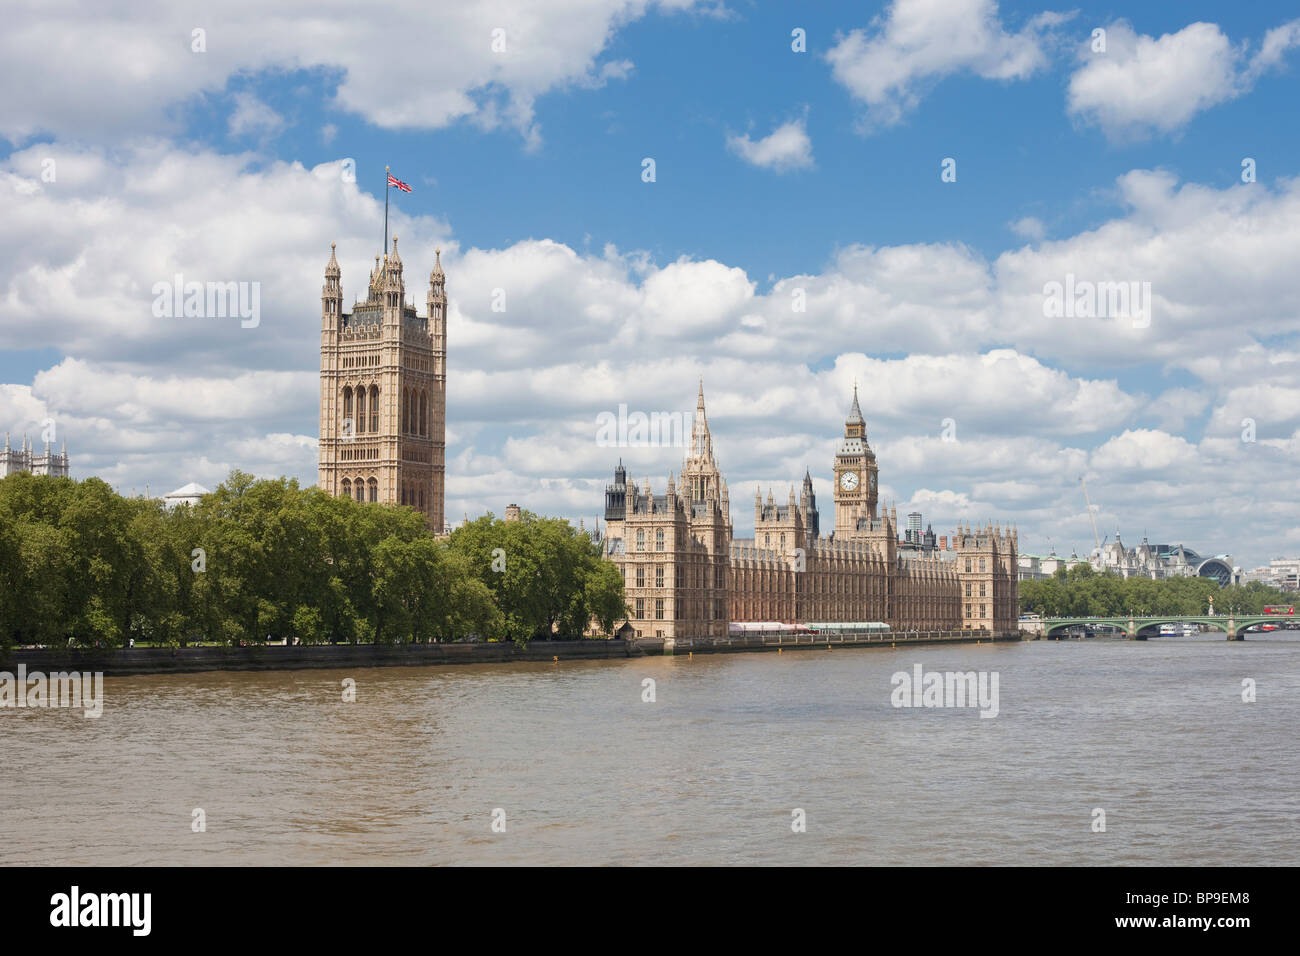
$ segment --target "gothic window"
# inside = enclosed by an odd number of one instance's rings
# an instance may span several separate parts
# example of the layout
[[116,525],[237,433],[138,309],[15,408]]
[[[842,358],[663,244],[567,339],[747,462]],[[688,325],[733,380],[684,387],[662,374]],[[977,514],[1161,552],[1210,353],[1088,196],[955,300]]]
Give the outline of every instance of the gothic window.
[[765,547],[770,547],[770,534],[765,534],[764,539],[764,543]]
[[657,565],[655,572],[655,588],[664,588],[664,569],[663,565]]
[[664,620],[664,599],[660,598],[661,599],[655,599],[655,620]]
[[972,596],[972,587],[971,583],[967,582],[965,586],[965,596]]
[[637,541],[637,550],[641,551],[645,550],[646,543],[645,532],[643,529],[638,529],[636,541]]
[[409,424],[410,412],[410,389],[404,389],[402,393],[402,398],[401,419],[402,423],[401,428],[403,434],[409,434],[410,430]]
[[352,494],[352,489],[350,480],[346,479],[343,479],[342,484],[342,495],[350,498]]
[[664,551],[664,533],[662,529],[656,531],[656,551]]
[[637,598],[635,601],[635,615],[637,619],[644,619],[645,614],[644,611],[644,598]]
[[354,433],[360,434],[365,432],[366,416],[366,393],[363,386],[359,386],[356,391],[357,410],[356,420],[354,426]]
[[368,500],[371,502],[377,502],[378,498],[378,491],[377,480],[374,478],[370,478],[368,482]]
[[785,535],[781,534],[779,537],[779,545],[782,550],[785,546]]
[[359,477],[354,481],[355,496],[357,501],[365,501],[364,492],[364,481]]
[[972,561],[969,557],[965,561],[965,571],[968,573],[972,571]]
[[979,571],[983,573],[986,569],[986,559],[982,557],[979,560]]
[[370,425],[370,432],[375,433],[379,432],[379,390],[378,386],[371,386],[370,393],[371,412]]
[[419,505],[418,503],[419,510],[423,511],[425,506],[424,503],[424,494],[423,489],[419,489],[418,496]]
[[636,586],[642,589],[645,585],[645,567],[639,564],[636,569]]
[[352,417],[352,390],[350,386],[343,389],[343,419],[349,419]]
[[421,390],[420,400],[419,434],[422,436],[427,436],[429,432],[427,414],[427,393]]
[[982,597],[986,596],[986,586],[985,582],[980,582],[980,596]]

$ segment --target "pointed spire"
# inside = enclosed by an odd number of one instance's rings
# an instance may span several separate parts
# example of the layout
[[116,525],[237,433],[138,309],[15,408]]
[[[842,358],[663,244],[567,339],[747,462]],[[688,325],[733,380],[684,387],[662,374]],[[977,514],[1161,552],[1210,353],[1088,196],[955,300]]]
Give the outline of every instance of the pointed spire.
[[697,402],[697,407],[692,427],[690,453],[691,458],[700,459],[705,463],[715,466],[711,438],[705,408],[702,381],[701,376]]
[[859,404],[857,385],[855,380],[851,409],[846,420],[846,425],[864,425],[865,423]]
[[331,241],[331,255],[326,267],[325,272],[326,278],[339,278],[341,275],[341,270],[336,257],[336,243]]
[[435,248],[435,263],[431,272],[430,275],[431,280],[438,278],[445,278],[445,275],[441,266],[440,259],[440,248]]

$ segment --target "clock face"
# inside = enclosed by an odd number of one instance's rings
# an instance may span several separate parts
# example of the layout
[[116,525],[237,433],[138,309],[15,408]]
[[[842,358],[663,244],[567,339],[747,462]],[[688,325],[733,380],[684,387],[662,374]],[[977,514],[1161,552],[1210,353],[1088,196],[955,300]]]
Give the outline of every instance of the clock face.
[[858,475],[854,471],[849,471],[842,474],[840,481],[841,488],[846,491],[852,491],[858,486],[859,480]]

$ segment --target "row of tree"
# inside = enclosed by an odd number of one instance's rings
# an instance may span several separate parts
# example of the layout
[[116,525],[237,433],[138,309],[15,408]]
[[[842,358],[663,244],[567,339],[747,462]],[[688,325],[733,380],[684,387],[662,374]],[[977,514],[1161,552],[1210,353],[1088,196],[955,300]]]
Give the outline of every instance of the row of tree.
[[1098,572],[1086,564],[1078,564],[1067,569],[1061,568],[1049,579],[1019,582],[1021,612],[1035,612],[1047,617],[1153,615],[1187,616],[1205,614],[1212,602],[1217,614],[1234,609],[1240,613],[1261,613],[1266,605],[1296,604],[1295,598],[1259,582],[1222,587],[1213,579],[1198,577],[1176,577],[1157,580],[1143,577],[1122,578],[1119,574]]
[[288,637],[303,642],[418,642],[497,638],[519,642],[555,636],[581,636],[594,620],[607,634],[625,613],[622,578],[614,566],[601,559],[599,545],[563,520],[540,518],[526,511],[517,523],[485,516],[442,539],[434,536],[414,509],[335,498],[315,488],[300,489],[294,480],[259,480],[238,471],[196,505],[166,509],[158,500],[121,497],[99,478],[80,481],[19,473],[0,480],[0,643],[118,647],[132,639],[171,645],[200,641],[255,643]]

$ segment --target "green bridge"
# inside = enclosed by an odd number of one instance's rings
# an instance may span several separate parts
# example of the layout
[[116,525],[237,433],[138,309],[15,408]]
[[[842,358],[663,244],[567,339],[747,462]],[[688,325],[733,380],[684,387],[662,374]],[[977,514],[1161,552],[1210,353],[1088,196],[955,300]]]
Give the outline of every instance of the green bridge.
[[1249,627],[1264,623],[1280,624],[1292,618],[1275,615],[1238,615],[1230,613],[1224,615],[1172,616],[1079,617],[1047,618],[1042,619],[1044,637],[1051,637],[1053,633],[1075,627],[1106,627],[1122,631],[1128,639],[1146,640],[1141,634],[1144,629],[1163,624],[1199,624],[1211,629],[1225,632],[1227,640],[1244,640],[1243,632]]

